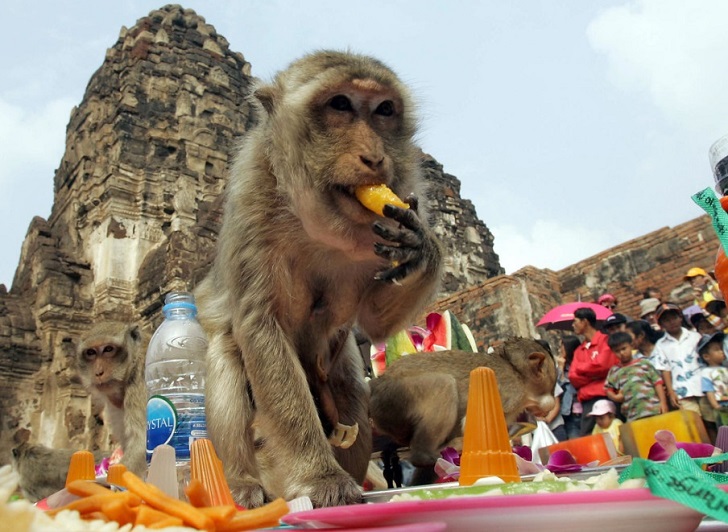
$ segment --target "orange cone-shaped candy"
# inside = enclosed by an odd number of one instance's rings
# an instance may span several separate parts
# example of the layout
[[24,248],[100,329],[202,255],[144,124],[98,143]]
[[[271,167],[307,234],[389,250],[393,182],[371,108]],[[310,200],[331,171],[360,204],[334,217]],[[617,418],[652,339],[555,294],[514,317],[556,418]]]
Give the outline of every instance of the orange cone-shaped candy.
[[69,468],[66,480],[66,487],[71,482],[78,480],[95,480],[95,464],[93,454],[89,451],[76,451],[71,457]]
[[222,462],[218,457],[212,443],[209,439],[196,439],[192,444],[190,449],[191,459],[191,478],[200,480],[205,487],[210,497],[211,504],[214,506],[223,505],[234,505],[235,503],[224,475],[223,470]]
[[127,471],[127,467],[120,463],[110,465],[107,471],[107,483],[111,485],[122,487],[126,487],[126,486],[122,478],[123,473]]
[[508,431],[495,374],[491,368],[481,367],[470,372],[468,400],[464,433],[463,450],[461,458],[459,484],[463,486],[471,485],[481,477],[496,476],[507,482],[520,481],[516,460],[510,444]]

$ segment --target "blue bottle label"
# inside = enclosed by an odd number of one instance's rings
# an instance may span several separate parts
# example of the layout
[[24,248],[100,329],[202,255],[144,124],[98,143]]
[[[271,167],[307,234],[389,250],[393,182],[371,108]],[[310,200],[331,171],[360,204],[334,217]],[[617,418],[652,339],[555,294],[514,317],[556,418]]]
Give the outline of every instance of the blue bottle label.
[[174,398],[187,406],[181,414],[174,403],[164,396],[154,395],[148,400],[147,409],[147,441],[146,446],[147,462],[151,459],[152,452],[158,445],[167,444],[174,447],[177,460],[190,460],[190,446],[195,439],[206,438],[206,421],[204,411],[204,394],[178,394]]

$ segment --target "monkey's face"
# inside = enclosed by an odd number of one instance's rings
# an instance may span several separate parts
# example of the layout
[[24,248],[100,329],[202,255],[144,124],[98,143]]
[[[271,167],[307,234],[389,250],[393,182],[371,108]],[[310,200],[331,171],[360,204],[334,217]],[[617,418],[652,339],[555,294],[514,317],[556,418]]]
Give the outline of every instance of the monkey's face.
[[557,377],[556,364],[552,356],[534,340],[521,338],[506,340],[504,347],[506,356],[524,378],[523,384],[526,394],[524,409],[538,417],[543,417],[554,407],[555,401],[553,394]]
[[118,367],[126,358],[124,350],[114,343],[96,343],[92,342],[81,346],[79,357],[79,366],[82,373],[92,385],[101,390],[112,383],[114,376],[114,369]]
[[268,121],[271,140],[277,149],[270,149],[272,168],[280,187],[290,199],[295,213],[310,236],[331,242],[343,249],[351,249],[352,241],[371,252],[371,223],[378,217],[359,203],[354,194],[356,186],[385,184],[402,198],[414,192],[419,181],[419,156],[412,140],[415,130],[410,100],[404,88],[390,71],[379,68],[338,70],[334,67],[310,73],[303,83],[300,76],[283,78],[284,94]]

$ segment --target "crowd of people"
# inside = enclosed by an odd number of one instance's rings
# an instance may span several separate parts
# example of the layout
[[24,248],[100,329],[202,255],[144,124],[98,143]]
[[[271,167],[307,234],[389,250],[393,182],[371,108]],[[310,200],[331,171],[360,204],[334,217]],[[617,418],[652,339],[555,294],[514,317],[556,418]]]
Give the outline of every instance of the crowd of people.
[[556,358],[560,371],[555,393],[557,401],[553,410],[544,418],[558,441],[605,432],[611,435],[617,448],[621,450],[620,427],[624,423],[681,409],[695,412],[702,418],[710,439],[714,443],[719,426],[728,425],[728,364],[725,359],[728,348],[728,310],[717,283],[706,271],[700,268],[691,268],[684,277],[693,287],[694,304],[687,309],[665,300],[659,290],[652,288],[646,290],[639,305],[641,315],[633,318],[618,312],[618,299],[610,294],[603,294],[596,302],[614,312],[604,320],[598,320],[595,310],[587,306],[574,311],[573,333],[561,337],[561,351]]

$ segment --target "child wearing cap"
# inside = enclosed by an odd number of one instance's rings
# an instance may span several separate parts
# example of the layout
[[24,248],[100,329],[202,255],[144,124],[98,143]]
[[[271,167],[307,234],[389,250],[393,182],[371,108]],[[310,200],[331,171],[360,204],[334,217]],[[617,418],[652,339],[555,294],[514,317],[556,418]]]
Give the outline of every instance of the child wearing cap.
[[722,365],[726,358],[722,343],[726,336],[723,332],[717,332],[711,335],[705,335],[698,345],[698,352],[707,366],[701,369],[701,379],[702,389],[710,406],[714,410],[716,427],[728,425],[728,369]]
[[634,357],[631,334],[624,332],[614,332],[608,338],[608,344],[619,360],[619,365],[612,367],[608,373],[605,386],[608,398],[616,403],[621,403],[621,412],[627,422],[668,412],[667,398],[663,386],[663,378],[648,359]]
[[605,433],[609,434],[618,452],[621,454],[623,453],[623,448],[621,443],[620,432],[623,422],[616,418],[616,408],[613,402],[607,399],[602,399],[595,402],[594,406],[591,412],[587,415],[596,418],[596,423],[592,433],[593,435]]
[[684,317],[680,307],[672,303],[662,303],[657,309],[656,314],[659,325],[667,333],[656,342],[651,358],[653,364],[657,370],[661,371],[667,392],[667,397],[671,407],[689,410],[701,414],[699,400],[702,396],[699,355],[696,348],[702,336],[698,333],[683,327]]

